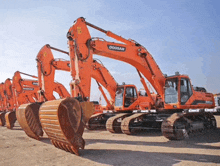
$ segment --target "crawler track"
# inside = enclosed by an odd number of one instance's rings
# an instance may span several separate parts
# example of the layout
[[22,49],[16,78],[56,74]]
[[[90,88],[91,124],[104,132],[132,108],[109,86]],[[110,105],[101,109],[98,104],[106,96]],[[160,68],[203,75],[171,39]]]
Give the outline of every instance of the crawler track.
[[189,134],[193,132],[201,131],[209,129],[215,129],[216,127],[216,121],[214,117],[211,113],[175,113],[173,114],[165,120],[163,122],[161,127],[163,135],[167,138],[171,140],[181,140],[189,137]]
[[138,118],[140,118],[147,113],[136,113],[132,115],[123,119],[121,123],[121,129],[124,134],[130,135],[134,133],[134,129],[132,125],[133,122],[134,124],[134,120]]
[[112,117],[107,120],[106,124],[106,128],[109,132],[114,133],[122,133],[121,128],[121,123],[124,118],[131,115],[131,113],[119,113],[121,114],[117,114],[117,115]]
[[105,126],[101,126],[102,124],[101,125],[101,120],[103,116],[102,115],[104,114],[100,113],[99,114],[95,114],[91,116],[87,124],[86,123],[86,128],[89,130],[96,130],[97,128],[101,128],[101,127],[105,128]]

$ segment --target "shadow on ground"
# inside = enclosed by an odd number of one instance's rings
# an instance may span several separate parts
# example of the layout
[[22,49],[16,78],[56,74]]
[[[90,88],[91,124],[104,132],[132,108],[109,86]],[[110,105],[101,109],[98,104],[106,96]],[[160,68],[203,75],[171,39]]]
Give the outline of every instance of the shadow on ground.
[[176,164],[183,160],[199,162],[206,163],[220,163],[219,156],[215,155],[206,155],[190,154],[170,153],[154,153],[136,151],[122,150],[102,150],[88,149],[90,150],[84,150],[81,154],[82,158],[86,158],[96,162],[104,164],[117,165],[171,165]]
[[52,146],[52,144],[49,138],[44,137],[39,140],[40,141],[47,144],[51,144]]
[[[148,136],[162,136],[161,132],[149,131],[148,133],[144,133],[137,135],[131,137],[143,137],[143,135],[146,139],[146,143],[145,141],[133,141],[121,140],[101,139],[85,139],[87,145],[88,144],[104,143],[111,144],[118,144],[133,145],[137,145],[156,146],[170,147],[183,148],[201,148],[206,149],[204,148],[211,149],[220,149],[220,146],[216,146],[206,145],[208,143],[216,143],[220,142],[220,128],[217,129],[208,131],[195,134],[191,134],[189,139],[173,141],[161,142],[148,142],[147,139]],[[203,146],[203,143],[207,143],[205,144]]]

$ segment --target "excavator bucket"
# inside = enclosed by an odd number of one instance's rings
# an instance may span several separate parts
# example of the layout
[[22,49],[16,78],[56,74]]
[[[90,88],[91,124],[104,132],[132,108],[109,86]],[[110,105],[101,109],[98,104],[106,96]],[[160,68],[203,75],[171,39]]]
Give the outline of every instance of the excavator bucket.
[[5,117],[6,125],[8,129],[12,129],[14,126],[15,121],[16,123],[16,112],[14,111],[12,112],[7,112],[5,115]]
[[42,135],[43,137],[43,132],[42,127],[40,123],[39,116],[39,110],[41,103],[30,103],[28,104],[24,104],[19,107],[16,113],[16,116],[19,123],[22,128],[29,137],[39,140]]
[[50,139],[53,145],[58,148],[62,149],[68,152],[75,153],[73,154],[79,155],[79,151],[78,153],[79,148],[84,149],[85,143],[84,139],[82,137],[82,133],[83,135],[84,128],[88,120],[95,110],[92,102],[80,102],[76,99],[71,97],[68,97],[68,98],[56,100],[48,101],[42,104],[40,108],[39,114],[41,123],[44,130]]
[[5,112],[0,112],[0,126],[4,126],[5,124]]

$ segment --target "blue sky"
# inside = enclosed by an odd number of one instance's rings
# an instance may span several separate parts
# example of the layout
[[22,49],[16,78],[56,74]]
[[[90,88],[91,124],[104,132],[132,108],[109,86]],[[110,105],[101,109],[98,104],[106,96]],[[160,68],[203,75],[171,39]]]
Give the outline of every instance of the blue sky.
[[[87,21],[92,23],[104,29],[109,30],[125,38],[130,38],[135,40],[147,48],[147,49],[153,56],[163,73],[171,75],[178,71],[182,74],[186,74],[190,76],[193,85],[206,87],[208,91],[215,93],[220,92],[220,71],[219,67],[220,57],[220,10],[219,12],[220,1],[202,0],[196,0],[192,1],[188,0],[160,0],[149,1],[143,0],[113,0],[109,1],[105,0],[82,0],[78,1],[74,0],[46,1],[29,1],[31,0],[10,1],[0,0],[0,82],[4,82],[7,77],[11,78],[16,70],[36,75],[37,71],[35,58],[42,46],[46,44],[68,51],[66,34],[69,28],[78,17],[85,17]],[[118,83],[124,82],[134,84],[141,88],[141,83],[134,67],[121,62],[98,56],[93,57],[100,59],[113,75]],[[57,72],[56,76],[56,80],[64,84],[69,89],[68,85],[71,79],[69,73],[61,72]],[[91,97],[95,99],[99,96],[96,84],[93,81]],[[102,37],[108,40],[113,41],[99,32],[91,29],[91,37]],[[55,57],[60,58],[69,59],[65,54],[55,53]]]

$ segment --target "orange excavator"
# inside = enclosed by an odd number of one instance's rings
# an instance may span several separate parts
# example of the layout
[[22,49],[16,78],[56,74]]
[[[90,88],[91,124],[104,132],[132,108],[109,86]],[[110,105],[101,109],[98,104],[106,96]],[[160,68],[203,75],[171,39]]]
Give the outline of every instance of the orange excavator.
[[38,82],[37,80],[31,79],[23,79],[20,74],[28,76],[32,78],[38,78],[35,76],[31,75],[17,71],[14,74],[11,87],[13,99],[13,111],[10,111],[5,115],[6,123],[7,128],[12,129],[16,120],[16,111],[21,104],[29,103],[34,102],[38,99],[38,97],[37,93],[39,89]]
[[6,97],[7,109],[5,110],[9,111],[5,114],[5,119],[7,128],[12,129],[16,120],[16,111],[18,107],[22,104],[26,103],[33,102],[36,100],[36,95],[38,90],[39,90],[38,86],[38,82],[36,80],[32,80],[22,79],[20,74],[28,75],[29,76],[37,78],[34,76],[29,75],[18,71],[14,74],[12,83],[10,79],[8,79],[6,80],[4,86],[4,92]]
[[[42,128],[41,123],[44,123],[44,120],[39,121],[39,109],[42,103],[48,101],[55,99],[53,92],[57,92],[62,100],[65,98],[70,96],[64,86],[60,83],[54,82],[55,70],[59,70],[70,71],[70,62],[62,59],[54,59],[51,49],[67,54],[69,53],[53,47],[49,45],[45,45],[39,52],[37,56],[38,77],[40,90],[39,92],[40,96],[38,102],[34,103],[22,105],[19,108],[17,112],[17,118],[20,122],[21,126],[28,136],[39,140],[42,135],[43,137],[43,132]],[[92,77],[96,80],[100,90],[106,100],[107,106],[104,108],[100,107],[95,111],[99,112],[103,109],[110,109],[112,104],[107,98],[102,88],[102,85],[108,91],[113,102],[114,100],[117,84],[106,68],[95,60],[93,60],[92,66]],[[105,77],[106,74],[109,77]],[[112,84],[108,84],[109,81]]]
[[[44,130],[47,134],[51,141],[55,146],[65,150],[73,153],[78,154],[78,148],[84,148],[84,141],[82,137],[83,130],[85,125],[94,111],[93,103],[89,102],[91,77],[93,77],[93,67],[92,63],[95,62],[90,58],[86,58],[82,61],[78,61],[78,57],[74,56],[77,54],[75,47],[70,46],[70,64],[71,76],[73,77],[73,81],[70,83],[71,87],[71,96],[75,98],[68,98],[60,100],[50,101],[44,102],[40,108],[40,120]],[[84,63],[86,67],[79,66]],[[81,86],[82,81],[85,83]],[[124,85],[123,87],[130,87]],[[121,89],[122,85],[118,88]],[[119,111],[122,108],[118,108]],[[113,94],[115,95],[115,90]]]
[[6,97],[4,93],[4,83],[1,83],[0,86],[0,101],[1,105],[0,120],[0,125],[3,126],[5,125],[5,120],[6,106],[7,106],[6,101]]
[[[37,92],[39,91],[38,80],[36,80],[37,77],[32,75],[27,74],[19,71],[16,71],[14,74],[12,81],[12,88],[14,93],[13,93],[15,101],[16,107],[16,111],[21,104],[25,103],[34,102],[37,100],[38,100],[38,94]],[[21,77],[21,75],[29,76],[30,77],[35,79],[26,79],[25,79]]]
[[[122,61],[134,66],[137,70],[140,77],[144,76],[150,83],[157,92],[156,96],[150,93],[146,86],[145,89],[148,97],[146,101],[149,105],[145,107],[145,110],[155,109],[157,113],[142,113],[130,115],[122,120],[121,127],[122,131],[127,134],[131,134],[131,129],[135,127],[141,127],[145,125],[151,126],[156,123],[162,123],[161,127],[163,135],[169,139],[182,139],[188,136],[189,133],[194,131],[213,128],[216,128],[216,121],[212,113],[206,112],[204,111],[215,107],[213,94],[204,92],[203,88],[198,88],[197,91],[193,89],[189,77],[186,75],[181,75],[177,73],[173,76],[167,76],[163,74],[150,53],[141,45],[133,40],[127,40],[109,31],[106,31],[90,23],[86,22],[84,18],[79,18],[69,30],[67,36],[69,40],[69,48],[75,48],[75,51],[71,53],[78,58],[79,69],[87,67],[84,65],[89,63],[88,59],[94,54],[100,55]],[[125,44],[104,41],[104,39],[96,38],[91,38],[87,25],[104,33],[108,36]],[[119,109],[124,110],[126,97],[118,104]],[[81,86],[86,85],[85,91],[88,93],[90,90],[89,84],[81,81]],[[131,101],[130,106],[134,104],[138,98],[136,97],[132,97],[133,104]],[[112,123],[120,117],[112,117]],[[86,73],[81,72],[82,75]],[[117,103],[117,97],[115,101]]]
[[6,99],[6,111],[7,113],[5,115],[5,119],[7,128],[12,129],[14,124],[16,120],[15,111],[16,110],[15,101],[13,94],[12,85],[11,79],[7,78],[4,84],[4,92]]
[[[161,127],[163,135],[169,139],[183,139],[188,136],[189,133],[194,131],[207,129],[216,128],[216,121],[213,115],[209,112],[204,111],[215,107],[213,94],[207,93],[201,88],[194,90],[191,84],[191,82],[188,76],[177,73],[173,76],[167,76],[163,74],[150,53],[141,45],[133,40],[127,40],[109,31],[106,31],[90,23],[86,22],[84,18],[79,18],[69,30],[67,34],[69,41],[69,47],[76,49],[71,53],[78,58],[79,69],[86,68],[85,65],[91,63],[87,60],[94,54],[100,55],[122,61],[131,65],[136,68],[140,77],[144,76],[151,84],[157,93],[156,96],[151,94],[146,86],[145,89],[148,97],[146,101],[149,105],[145,107],[145,110],[155,109],[157,113],[136,113],[130,116],[130,115],[122,120],[121,125],[122,133],[131,134],[131,129],[137,127],[141,127],[145,125],[150,126],[154,125],[156,123],[162,124]],[[90,34],[88,30],[88,26],[96,29],[104,33],[108,36],[125,44],[104,41],[104,39],[96,38],[91,38]],[[81,86],[88,86],[84,89],[89,95],[90,88],[89,84],[81,80]],[[126,96],[118,105],[119,109],[123,110],[125,106]],[[131,102],[130,106],[134,104],[138,98],[133,96],[132,99],[133,103]],[[111,123],[122,117],[112,117]],[[81,76],[86,73],[81,72]],[[114,127],[114,124],[110,125]],[[117,101],[116,97],[115,104]]]
[[[10,79],[6,79],[5,83],[0,84],[1,112],[1,125],[4,126],[6,121],[6,124],[7,128],[12,129],[16,120],[15,111],[22,104],[30,102],[33,102],[33,97],[36,97],[37,90],[34,88],[38,87],[38,85],[37,81],[31,80],[26,80],[22,79],[20,74],[22,74],[30,76],[32,76],[18,71],[16,72],[15,72],[12,83]],[[30,85],[30,82],[34,84]]]
[[70,96],[69,92],[66,89],[62,84],[54,81],[55,74],[55,70],[58,70],[69,71],[69,61],[68,61],[61,59],[54,59],[51,49],[52,49],[65,53],[64,51],[54,48],[49,45],[45,45],[39,52],[36,59],[37,63],[38,73],[38,85],[39,89],[38,94],[38,100],[32,103],[26,104],[21,105],[18,109],[16,115],[20,125],[27,135],[32,138],[39,140],[42,135],[43,137],[43,132],[41,124],[39,120],[39,109],[42,103],[46,101],[53,100],[55,100],[54,91],[58,94],[60,98],[64,98]]
[[[107,130],[113,133],[121,133],[121,120],[127,116],[131,115],[133,111],[130,110],[134,110],[147,109],[145,108],[151,109],[151,107],[150,103],[151,99],[147,96],[146,91],[150,92],[146,83],[140,73],[139,72],[140,80],[141,81],[145,91],[142,91],[143,93],[142,92],[137,90],[136,86],[131,84],[127,84],[123,83],[122,85],[118,85],[115,94],[114,102],[109,109],[106,109],[104,113],[99,113],[101,114],[94,115],[90,118],[86,127],[88,129],[96,129],[96,127],[105,125]],[[152,93],[151,94],[152,98],[156,101],[156,94]]]

